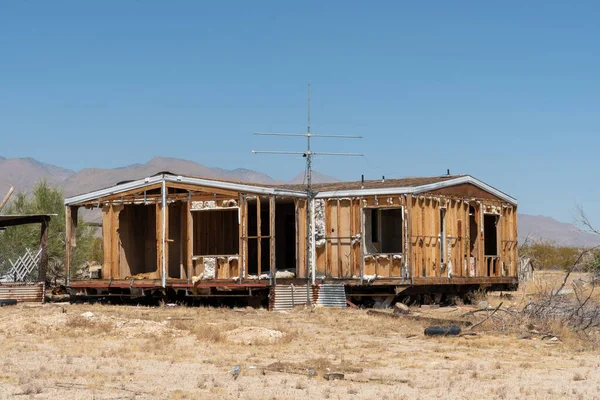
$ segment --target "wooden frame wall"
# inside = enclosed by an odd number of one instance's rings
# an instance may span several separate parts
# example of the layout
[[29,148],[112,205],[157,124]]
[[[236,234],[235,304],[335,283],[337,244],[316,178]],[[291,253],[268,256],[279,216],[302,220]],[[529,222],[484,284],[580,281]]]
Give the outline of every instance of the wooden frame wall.
[[[325,232],[324,245],[315,247],[315,269],[318,275],[330,279],[363,279],[369,276],[401,282],[409,278],[419,282],[440,283],[448,279],[488,278],[484,263],[483,213],[499,214],[498,230],[499,254],[495,277],[517,277],[517,207],[487,194],[484,198],[463,198],[458,189],[447,193],[411,194],[320,199],[324,204]],[[257,240],[258,275],[267,272],[262,270],[260,260],[266,251],[269,255],[268,267],[273,284],[276,275],[275,212],[277,199],[273,196],[264,196],[221,190],[206,189],[194,186],[168,183],[168,202],[182,202],[181,213],[171,216],[167,206],[167,222],[170,217],[181,218],[180,268],[181,279],[190,282],[199,271],[194,266],[194,238],[192,201],[235,199],[238,205],[239,250],[236,261],[221,278],[230,280],[236,278],[241,281],[248,279],[248,239]],[[102,205],[104,259],[102,277],[108,280],[125,279],[119,273],[119,216],[124,204],[154,204],[156,216],[156,246],[157,268],[155,279],[161,278],[163,251],[168,261],[168,247],[162,244],[162,206],[157,188],[161,185],[141,189],[85,203],[89,207]],[[365,225],[364,210],[369,209],[401,208],[403,212],[403,252],[395,254],[365,254]],[[296,222],[296,278],[306,278],[306,199],[294,198]],[[66,206],[66,270],[69,278],[77,217],[77,206]],[[470,206],[474,207],[477,226],[477,238],[473,253],[477,264],[472,274],[470,266]],[[256,232],[248,232],[248,199],[256,199],[257,223]],[[259,207],[268,201],[270,230],[265,234],[261,234],[261,226],[265,221]],[[440,235],[440,208],[445,208],[445,238]],[[444,241],[444,264],[440,257],[440,241]],[[166,239],[170,237],[166,223]]]
[[[316,268],[318,275],[330,279],[351,279],[366,278],[403,280],[414,278],[421,282],[442,283],[458,279],[516,277],[516,206],[497,199],[464,199],[449,195],[436,195],[418,195],[368,196],[362,198],[342,199],[334,198],[324,199],[325,205],[326,246],[316,247]],[[388,208],[403,208],[403,252],[395,254],[367,253],[365,246],[365,225],[364,210],[369,209],[383,209]],[[496,273],[488,275],[485,264],[483,226],[483,213],[494,213],[499,215],[498,232],[499,252]],[[470,268],[470,227],[469,206],[475,208],[476,240],[473,254],[476,264],[474,270]],[[343,254],[349,254],[343,247],[359,234],[363,240],[352,241],[352,254],[344,259]],[[302,254],[305,231],[299,228],[298,237],[299,249]],[[442,238],[440,208],[445,210],[445,230]],[[297,201],[298,217],[303,218],[304,206],[301,201]],[[300,276],[306,276],[301,272],[305,259],[301,256],[299,260]],[[444,262],[442,262],[441,246],[444,240]],[[344,203],[350,204],[350,211],[345,210]]]
[[[449,196],[428,196],[413,196],[411,200],[411,263],[412,273],[419,283],[429,282],[445,282],[449,279],[516,277],[516,207],[498,200],[486,199],[462,199]],[[498,216],[497,236],[498,244],[498,256],[488,258],[484,253],[484,214],[493,214]],[[440,208],[445,208],[445,237],[441,237]],[[440,243],[443,239],[445,244],[445,261],[441,263]],[[488,275],[487,262],[496,263],[495,271],[492,267]],[[470,251],[471,235],[474,234],[474,249]],[[471,206],[475,212],[472,219],[468,213]],[[475,265],[471,268],[471,255],[474,259]],[[478,225],[471,227],[471,219]]]

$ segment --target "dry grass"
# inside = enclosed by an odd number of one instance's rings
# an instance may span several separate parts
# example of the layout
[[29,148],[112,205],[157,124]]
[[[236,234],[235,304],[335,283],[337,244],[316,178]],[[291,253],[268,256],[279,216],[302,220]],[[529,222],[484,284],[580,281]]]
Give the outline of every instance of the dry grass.
[[[529,334],[530,326],[503,328],[497,319],[491,319],[476,329],[477,336],[434,338],[423,337],[424,322],[367,315],[365,310],[301,309],[284,314],[251,309],[183,308],[86,305],[67,305],[62,308],[54,305],[32,306],[20,305],[0,309],[0,393],[7,396],[32,396],[36,398],[189,398],[295,399],[299,397],[332,399],[353,398],[407,399],[445,397],[467,399],[492,399],[599,398],[600,386],[591,383],[600,381],[600,364],[597,351],[575,337],[571,340],[568,326],[547,326],[560,336],[561,342],[550,343],[539,335]],[[280,339],[235,343],[229,340],[232,333],[247,328],[281,331]],[[453,318],[474,308],[463,306],[420,311],[439,317]],[[520,292],[513,299],[488,297],[489,303],[518,308]],[[332,372],[344,374],[343,380],[325,380],[324,375]],[[235,365],[240,367],[237,379],[230,371]],[[486,312],[473,315],[474,322],[485,317]],[[93,318],[80,316],[85,312],[93,312]]]

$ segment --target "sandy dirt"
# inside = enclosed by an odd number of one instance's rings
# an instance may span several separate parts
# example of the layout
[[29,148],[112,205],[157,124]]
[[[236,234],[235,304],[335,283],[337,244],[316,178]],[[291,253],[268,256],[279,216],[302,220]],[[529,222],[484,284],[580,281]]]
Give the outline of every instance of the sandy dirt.
[[[301,309],[283,313],[251,309],[185,308],[47,304],[43,305],[22,305],[0,308],[0,398],[139,399],[163,398],[172,399],[223,398],[248,399],[343,398],[414,399],[437,398],[470,399],[600,399],[600,353],[575,340],[544,340],[539,336],[476,330],[477,336],[453,337],[425,337],[422,330],[429,324],[418,320],[368,315],[367,310],[345,309]],[[431,315],[456,317],[471,309],[466,306],[417,311]],[[478,313],[474,320],[483,319]]]

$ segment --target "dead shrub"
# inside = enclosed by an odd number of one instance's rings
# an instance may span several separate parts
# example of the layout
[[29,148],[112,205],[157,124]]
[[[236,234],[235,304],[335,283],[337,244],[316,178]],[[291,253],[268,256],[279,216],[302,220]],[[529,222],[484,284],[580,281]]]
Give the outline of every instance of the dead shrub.
[[587,379],[581,374],[582,373],[577,372],[573,375],[572,380],[575,381],[583,381]]
[[28,384],[21,387],[21,395],[31,395],[38,394],[42,392],[42,388],[41,385],[37,384]]
[[551,332],[555,329],[560,330],[566,335],[570,331],[582,334],[589,337],[590,332],[595,331],[600,327],[600,305],[594,296],[597,281],[593,278],[589,284],[572,283],[568,292],[565,288],[571,274],[579,269],[582,258],[590,251],[581,252],[573,264],[568,270],[558,288],[546,287],[537,294],[524,310],[524,314]]
[[280,344],[287,344],[291,342],[300,336],[297,330],[294,330],[284,326],[279,325],[275,329],[283,333],[283,335],[279,341],[277,342]]
[[199,325],[194,331],[194,333],[199,340],[211,343],[219,343],[224,341],[224,335],[222,331],[217,326],[205,325]]
[[[597,283],[595,279],[572,279],[571,274],[581,269],[581,260],[589,250],[581,252],[579,256],[563,276],[557,284],[556,279],[548,280],[539,279],[534,290],[527,289],[528,299],[523,296],[523,302],[519,308],[514,308],[501,307],[502,303],[495,309],[470,311],[461,317],[476,317],[476,325],[478,330],[508,332],[524,337],[538,336],[543,340],[552,339],[554,343],[558,343],[554,337],[558,338],[561,343],[567,343],[571,345],[587,344],[581,347],[596,348],[600,342],[600,302],[597,295],[600,291],[596,287]],[[480,294],[476,293],[474,299],[480,298]]]
[[477,304],[482,301],[487,301],[487,291],[483,288],[478,289],[478,290],[470,292],[466,298],[467,302],[468,303],[473,304]]
[[295,387],[295,389],[301,390],[305,390],[307,386],[306,387],[306,383],[301,381],[297,381]]
[[109,333],[114,329],[114,325],[107,321],[101,321],[97,319],[93,318],[87,318],[79,315],[70,317],[65,324],[69,331],[73,331],[84,330],[89,333],[96,334],[105,334]]
[[333,371],[343,373],[359,373],[363,371],[363,369],[355,366],[348,362],[342,359],[339,364],[334,363],[326,358],[322,357],[310,359],[300,363],[283,362],[279,361],[271,364],[266,367],[266,370],[270,371],[306,375],[312,375],[323,376],[325,373]]
[[224,341],[224,336],[223,332],[227,330],[227,325],[210,325],[206,323],[199,323],[195,320],[170,320],[169,324],[172,328],[183,331],[186,331],[192,335],[196,336],[198,340],[211,343],[218,343]]

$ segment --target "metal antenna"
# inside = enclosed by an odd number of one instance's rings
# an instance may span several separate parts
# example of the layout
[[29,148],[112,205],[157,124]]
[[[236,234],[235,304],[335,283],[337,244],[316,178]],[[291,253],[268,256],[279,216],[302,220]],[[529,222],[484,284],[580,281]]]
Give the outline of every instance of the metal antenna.
[[311,149],[311,138],[314,137],[343,139],[361,139],[362,136],[320,134],[311,133],[310,108],[310,84],[308,84],[308,120],[306,133],[280,133],[254,132],[255,135],[272,136],[282,136],[303,137],[307,137],[307,150],[304,152],[278,151],[259,151],[251,150],[255,154],[269,154],[292,155],[301,155],[306,158],[306,178],[307,182],[306,189],[307,196],[306,209],[306,265],[307,287],[307,300],[310,304],[310,285],[312,276],[312,284],[316,283],[314,269],[312,275],[310,272],[311,258],[315,255],[308,256],[311,252],[311,231],[312,209],[310,205],[314,196],[312,189],[312,156],[316,155],[321,156],[362,156],[362,154],[350,153],[313,152]]

